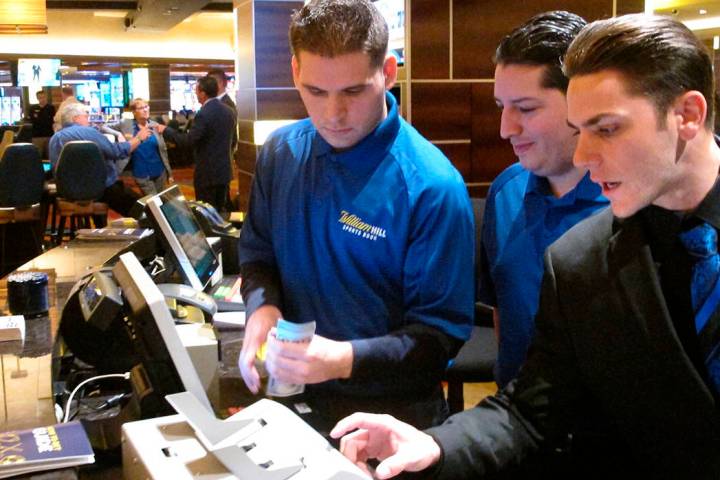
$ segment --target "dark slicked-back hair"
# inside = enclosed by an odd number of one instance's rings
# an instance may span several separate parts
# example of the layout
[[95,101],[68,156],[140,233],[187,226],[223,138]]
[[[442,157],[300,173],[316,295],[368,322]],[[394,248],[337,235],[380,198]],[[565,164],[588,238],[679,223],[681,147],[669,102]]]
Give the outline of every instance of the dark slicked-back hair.
[[525,65],[544,66],[546,70],[542,83],[543,88],[553,88],[566,92],[568,84],[568,80],[562,71],[562,58],[574,38],[587,23],[581,16],[565,11],[551,11],[536,15],[503,38],[496,50],[493,60],[497,65],[521,64]]
[[702,43],[685,25],[668,17],[634,14],[593,22],[581,32],[568,50],[564,63],[564,71],[569,78],[612,69],[622,74],[629,94],[646,96],[654,103],[658,116],[658,125],[664,128],[666,113],[676,98],[687,91],[696,90],[703,94],[707,102],[706,128],[711,129],[713,125],[714,109],[714,79],[712,67],[713,63],[710,53]]
[[329,58],[345,54],[360,52],[368,54],[372,66],[380,68],[384,63],[388,45],[388,27],[383,17],[374,5],[369,0],[313,0],[292,15],[289,31],[290,49],[299,60],[299,52],[303,51]]
[[228,79],[226,74],[222,69],[216,68],[218,69],[212,69],[207,72],[207,75],[214,77],[218,82],[224,86],[226,86],[228,82]]
[[198,88],[203,92],[210,98],[217,97],[219,88],[217,80],[213,76],[207,75],[200,78],[197,82]]

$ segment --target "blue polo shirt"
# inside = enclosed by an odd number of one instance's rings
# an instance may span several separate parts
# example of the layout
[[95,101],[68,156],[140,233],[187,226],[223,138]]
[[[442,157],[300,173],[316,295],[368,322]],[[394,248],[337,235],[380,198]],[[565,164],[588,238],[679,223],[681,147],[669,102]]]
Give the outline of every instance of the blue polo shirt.
[[590,180],[589,174],[585,175],[575,188],[559,199],[554,196],[546,179],[532,174],[517,162],[501,173],[493,183],[488,194],[481,237],[481,265],[479,281],[479,300],[498,308],[500,315],[500,333],[499,352],[495,367],[496,382],[502,387],[515,377],[525,359],[534,329],[534,318],[538,308],[541,283],[544,270],[543,259],[545,249],[572,226],[608,205],[608,201],[601,193],[601,188]]
[[[162,174],[165,169],[162,159],[159,152],[159,145],[155,134],[151,135],[134,150],[132,154],[132,172],[134,177],[141,178],[156,178]],[[138,124],[134,121],[133,134],[136,136],[140,129]]]
[[67,141],[82,140],[93,141],[99,148],[103,155],[105,161],[107,174],[105,184],[107,188],[118,181],[118,173],[115,164],[115,162],[130,155],[130,151],[131,147],[130,142],[112,143],[102,134],[93,127],[74,124],[67,124],[50,138],[48,149],[49,151],[49,158],[53,167],[53,171],[55,171],[62,148]]
[[418,323],[430,326],[461,340],[467,339],[471,330],[473,310],[473,215],[464,181],[444,155],[399,116],[394,98],[387,94],[388,116],[375,130],[350,150],[338,153],[320,136],[308,118],[274,132],[259,154],[249,210],[240,238],[239,263],[262,262],[276,267],[280,274],[284,317],[297,322],[317,321],[317,334],[339,341],[353,340],[354,356],[383,355],[363,340],[382,336],[407,325]]

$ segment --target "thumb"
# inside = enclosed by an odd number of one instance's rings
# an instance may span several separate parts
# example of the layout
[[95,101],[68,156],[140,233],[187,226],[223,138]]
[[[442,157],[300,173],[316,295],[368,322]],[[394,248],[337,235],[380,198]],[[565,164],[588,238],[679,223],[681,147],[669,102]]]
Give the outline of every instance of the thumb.
[[394,454],[383,461],[376,467],[375,474],[378,479],[385,479],[393,477],[404,471],[408,464],[408,460],[403,454]]

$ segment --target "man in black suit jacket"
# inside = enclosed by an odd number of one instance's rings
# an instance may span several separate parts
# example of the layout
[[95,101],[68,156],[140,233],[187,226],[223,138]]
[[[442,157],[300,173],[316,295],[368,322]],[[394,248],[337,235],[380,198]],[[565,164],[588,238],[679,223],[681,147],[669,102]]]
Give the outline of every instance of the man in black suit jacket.
[[[225,105],[231,109],[231,110],[237,119],[237,110],[236,105],[226,90],[228,81],[227,76],[223,70],[219,69],[212,69],[206,74],[215,78],[218,83],[218,93],[217,98]],[[238,137],[237,130],[237,121],[233,132],[232,151],[234,155],[237,148],[237,141]]]
[[194,182],[196,199],[210,203],[219,211],[226,211],[226,201],[232,176],[231,152],[236,122],[234,113],[216,98],[218,90],[217,80],[210,76],[206,76],[199,79],[196,85],[196,94],[202,106],[195,116],[191,127],[188,132],[182,133],[172,128],[159,125],[157,128],[166,141],[170,141],[182,148],[192,148],[195,161]]
[[340,441],[343,453],[364,468],[371,457],[380,459],[375,478],[388,478],[402,471],[424,471],[437,478],[475,478],[497,474],[507,477],[591,478],[720,479],[720,377],[712,350],[720,344],[720,309],[710,294],[710,320],[696,333],[695,315],[690,289],[692,274],[697,262],[682,245],[679,237],[700,224],[717,231],[720,226],[720,152],[713,135],[713,60],[703,45],[684,25],[668,18],[630,15],[594,22],[581,31],[566,53],[564,69],[570,80],[567,94],[569,123],[579,131],[574,163],[588,169],[611,203],[611,208],[575,226],[546,250],[544,279],[535,335],[526,365],[508,387],[480,404],[423,433],[390,417],[356,414],[341,421],[331,434],[336,437],[358,428]]

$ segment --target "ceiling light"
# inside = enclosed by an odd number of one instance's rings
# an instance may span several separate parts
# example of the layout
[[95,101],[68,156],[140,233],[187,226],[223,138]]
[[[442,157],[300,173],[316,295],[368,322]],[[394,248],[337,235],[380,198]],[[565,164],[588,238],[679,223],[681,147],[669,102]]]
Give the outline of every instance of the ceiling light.
[[695,31],[699,30],[703,30],[720,27],[720,17],[716,16],[714,17],[704,17],[700,19],[688,20],[682,22],[691,30]]
[[0,34],[47,34],[47,21],[45,0],[0,0]]
[[127,15],[127,11],[121,11],[105,10],[103,11],[94,11],[93,14],[94,17],[118,18],[125,18]]
[[699,9],[699,13],[700,15],[704,15],[707,14],[707,10],[705,9]]

